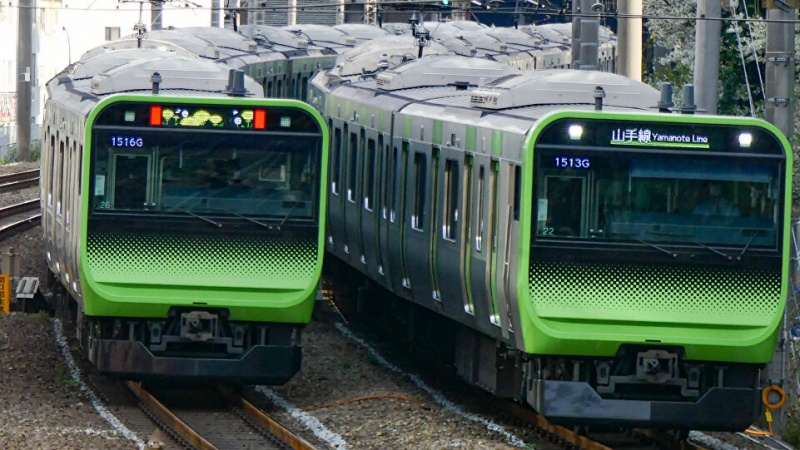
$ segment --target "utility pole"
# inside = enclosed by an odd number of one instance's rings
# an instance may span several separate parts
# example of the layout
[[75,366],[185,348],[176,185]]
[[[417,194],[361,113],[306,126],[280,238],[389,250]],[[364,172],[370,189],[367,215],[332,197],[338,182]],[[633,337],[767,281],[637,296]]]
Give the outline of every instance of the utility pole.
[[163,5],[166,0],[150,0],[151,8],[151,30],[162,30],[162,19]]
[[698,109],[704,110],[709,114],[717,114],[718,100],[718,88],[721,34],[721,0],[698,0],[697,8],[696,43],[695,52],[694,73],[695,98]]
[[618,47],[619,51],[618,60],[618,73],[634,80],[641,81],[642,77],[642,28],[643,0],[619,0],[618,5],[621,16],[619,20]]
[[580,16],[581,12],[582,0],[571,0],[572,6],[572,12],[573,16],[572,21],[572,38],[571,47],[572,69],[578,69],[580,65],[580,48],[581,36],[580,32],[581,20]]
[[18,40],[19,44],[17,48],[17,97],[16,122],[17,160],[22,161],[31,161],[31,86],[33,73],[32,62],[32,37],[33,15],[33,0],[20,0],[18,11]]
[[767,26],[765,90],[766,97],[765,114],[765,119],[780,129],[788,139],[793,140],[793,119],[795,106],[794,97],[794,64],[795,60],[794,45],[794,24],[790,22],[783,22],[797,19],[797,0],[782,1],[778,0],[767,1]]
[[599,15],[603,11],[604,7],[600,1],[594,0],[582,0],[582,17],[580,25],[581,42],[580,45],[580,70],[597,70],[598,66],[599,26]]
[[221,0],[212,0],[211,22],[211,26],[214,27],[219,28],[220,26],[221,4]]
[[[774,125],[792,142],[794,141],[793,118],[795,112],[794,91],[794,67],[795,61],[794,40],[794,21],[797,17],[798,0],[773,0],[766,3],[767,13],[767,30],[765,80],[765,119]],[[762,373],[762,385],[788,383],[783,386],[787,391],[793,380],[786,371],[787,356],[786,343],[779,340],[771,362]],[[777,417],[773,427],[776,433],[783,433],[785,424],[785,409],[773,412]],[[797,311],[788,311],[784,318],[784,326],[791,326],[792,318],[796,317]],[[787,309],[792,306],[787,301]],[[777,401],[770,398],[771,403]]]

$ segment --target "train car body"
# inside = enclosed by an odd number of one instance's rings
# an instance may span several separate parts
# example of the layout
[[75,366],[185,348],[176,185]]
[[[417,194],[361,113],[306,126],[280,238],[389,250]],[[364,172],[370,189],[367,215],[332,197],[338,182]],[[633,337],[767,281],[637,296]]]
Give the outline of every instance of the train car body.
[[[332,137],[326,249],[339,260],[416,307],[435,313],[427,323],[398,313],[392,317],[429,338],[451,344],[453,363],[463,378],[500,396],[524,401],[555,422],[566,424],[720,430],[740,430],[750,425],[759,411],[759,369],[772,358],[787,289],[791,156],[789,144],[775,127],[756,119],[652,112],[659,99],[658,91],[623,77],[594,71],[547,70],[532,72],[508,71],[497,63],[454,57],[435,57],[409,62],[374,76],[342,83],[321,73],[313,80],[315,103],[327,118]],[[719,200],[726,205],[713,210],[702,204]],[[376,300],[375,309],[387,309],[389,304]]]
[[167,377],[217,379],[249,383],[282,384],[300,369],[301,331],[310,318],[321,272],[325,198],[320,192],[320,182],[325,179],[327,131],[319,115],[307,105],[296,101],[243,97],[246,93],[262,98],[261,86],[250,78],[234,79],[225,66],[197,57],[151,49],[129,49],[97,53],[72,66],[48,83],[42,168],[43,229],[58,313],[77,317],[77,331],[83,353],[100,371],[132,378]]

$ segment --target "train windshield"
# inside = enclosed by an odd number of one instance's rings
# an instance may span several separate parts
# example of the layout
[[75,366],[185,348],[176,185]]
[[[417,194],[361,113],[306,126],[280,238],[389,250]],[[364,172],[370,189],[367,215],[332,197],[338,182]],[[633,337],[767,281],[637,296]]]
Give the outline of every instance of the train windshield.
[[320,136],[214,132],[172,129],[168,130],[149,130],[126,134],[104,130],[95,130],[92,157],[92,212],[136,212],[194,214],[200,215],[217,214],[233,216],[301,219],[315,219],[318,193],[314,181],[319,175]]
[[580,151],[564,151],[548,148],[537,150],[533,223],[535,239],[540,242],[554,239],[610,241],[661,244],[693,244],[697,245],[775,248],[778,225],[781,215],[781,162],[776,159],[725,155],[709,156],[676,155],[664,152]]

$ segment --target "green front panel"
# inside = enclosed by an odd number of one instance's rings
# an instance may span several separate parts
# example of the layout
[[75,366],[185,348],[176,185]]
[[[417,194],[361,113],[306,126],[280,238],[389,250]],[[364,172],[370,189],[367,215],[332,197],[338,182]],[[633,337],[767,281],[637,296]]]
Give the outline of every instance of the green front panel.
[[545,353],[608,356],[615,354],[621,342],[687,346],[687,357],[694,359],[745,361],[765,361],[770,359],[774,342],[769,340],[779,320],[783,305],[781,273],[777,273],[692,267],[646,266],[574,263],[542,263],[531,264],[526,295],[532,307],[532,333],[526,335],[526,350],[531,353]]
[[538,133],[550,123],[567,117],[588,118],[612,118],[625,123],[640,121],[738,125],[760,127],[777,136],[785,156],[786,186],[791,186],[791,161],[789,144],[776,128],[764,122],[747,118],[723,118],[707,116],[643,115],[578,112],[559,112],[543,118],[527,135],[523,157],[523,181],[519,266],[529,268],[518,272],[517,291],[525,352],[533,354],[576,355],[613,357],[622,344],[684,347],[688,360],[699,360],[762,363],[771,361],[787,294],[789,257],[790,195],[784,194],[781,264],[772,269],[754,270],[745,265],[711,266],[684,264],[642,264],[571,262],[531,262],[531,246],[534,146]]
[[321,270],[321,258],[316,241],[288,241],[252,238],[234,239],[222,235],[201,237],[183,236],[123,235],[108,233],[99,233],[88,236],[86,256],[82,277],[87,290],[92,292],[94,301],[86,303],[86,313],[90,315],[157,316],[165,316],[169,306],[196,304],[200,301],[211,306],[230,308],[233,320],[262,320],[277,321],[278,316],[287,321],[303,321],[311,306],[302,304],[314,293]]

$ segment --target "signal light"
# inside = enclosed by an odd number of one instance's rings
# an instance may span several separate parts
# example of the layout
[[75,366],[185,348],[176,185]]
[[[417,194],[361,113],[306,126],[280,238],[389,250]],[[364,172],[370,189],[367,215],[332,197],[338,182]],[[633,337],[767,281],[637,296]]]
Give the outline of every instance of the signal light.
[[266,111],[262,109],[256,109],[254,112],[254,129],[266,129]]
[[150,109],[150,122],[149,122],[151,126],[160,126],[162,123],[162,107],[153,105]]

